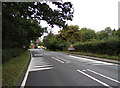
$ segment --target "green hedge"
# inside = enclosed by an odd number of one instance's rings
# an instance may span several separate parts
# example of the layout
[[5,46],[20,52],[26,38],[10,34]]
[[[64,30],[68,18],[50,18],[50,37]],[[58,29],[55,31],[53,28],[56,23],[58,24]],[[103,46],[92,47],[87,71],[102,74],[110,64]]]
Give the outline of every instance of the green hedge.
[[75,43],[74,46],[75,50],[81,52],[88,52],[100,54],[115,55],[119,55],[120,53],[120,41],[117,40],[119,39],[109,39],[109,40],[95,41],[87,42]]
[[67,50],[68,46],[69,46],[69,42],[67,41],[61,40],[63,39],[58,39],[58,40],[54,38],[48,41],[50,42],[46,44],[47,49],[55,51],[59,51],[57,50],[62,51]]
[[22,53],[22,52],[26,50],[22,49],[23,48],[16,48],[14,49],[3,49],[2,52],[2,61],[3,63],[9,60],[13,57],[15,57]]

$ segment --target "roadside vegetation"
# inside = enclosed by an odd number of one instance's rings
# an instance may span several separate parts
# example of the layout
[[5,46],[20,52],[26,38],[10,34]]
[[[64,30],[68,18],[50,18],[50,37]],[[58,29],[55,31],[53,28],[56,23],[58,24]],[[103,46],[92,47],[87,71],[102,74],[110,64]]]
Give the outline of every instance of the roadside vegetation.
[[28,50],[24,52],[16,57],[13,58],[6,62],[2,65],[2,86],[5,87],[10,88],[14,88],[14,86],[19,86],[17,84],[19,81],[21,76],[25,70],[25,69],[27,66],[30,59],[30,53]]
[[68,20],[72,20],[73,16],[73,7],[71,3],[72,2],[64,2],[64,3],[61,1],[57,2],[50,2],[58,8],[52,9],[47,2],[47,1],[43,3],[41,2],[3,2],[2,5],[2,30],[3,28],[2,35],[2,47],[3,53],[2,59],[3,63],[7,62],[8,61],[14,57],[15,57],[23,52],[23,51],[28,49],[31,43],[31,41],[35,41],[40,37],[46,32],[47,32],[47,28],[40,25],[41,21],[42,20],[46,21],[51,27],[55,27],[53,26],[56,25],[60,27],[66,27],[66,21]]
[[[42,27],[40,23],[41,23],[41,19],[43,22],[43,20],[47,22],[51,27],[54,27],[54,25],[64,28],[66,27],[66,21],[69,20],[71,21],[73,17],[73,7],[71,3],[72,2],[64,2],[60,1],[52,2],[50,3],[56,6],[56,8],[55,9],[50,7],[48,3],[51,1],[47,1],[43,2],[2,2],[2,62],[3,70],[2,74],[3,76],[2,78],[3,86],[12,86],[11,88],[16,85],[16,83],[18,80],[23,71],[27,64],[29,60],[29,52],[27,51],[30,47],[31,41],[35,41],[45,33],[47,32],[47,28],[46,27]],[[39,45],[41,45],[40,43]]]
[[[55,1],[57,2],[50,2],[54,5],[56,5],[55,9],[51,8],[46,2],[40,3],[42,2],[3,2],[2,5],[2,30],[3,28],[2,35],[2,60],[3,70],[2,74],[3,76],[2,78],[3,86],[15,86],[17,81],[22,73],[28,62],[30,58],[29,57],[29,52],[26,50],[30,47],[31,41],[35,41],[40,37],[46,32],[47,34],[47,28],[40,25],[41,20],[43,20],[47,22],[53,28],[55,24],[63,29],[59,31],[59,34],[55,35],[50,32],[44,39],[42,45],[46,46],[47,48],[48,49],[56,51],[67,51],[70,44],[74,44],[75,52],[87,52],[101,54],[105,54],[111,56],[120,56],[120,48],[116,48],[120,46],[120,42],[119,44],[118,36],[120,39],[120,29],[117,30],[113,29],[113,31],[110,27],[104,28],[106,29],[99,32],[95,32],[94,30],[86,28],[81,28],[81,29],[76,25],[72,25],[68,26],[66,23],[67,20],[72,21],[73,17],[73,14],[74,10],[72,4],[69,2]],[[41,42],[40,44],[37,45],[41,45]]]
[[87,52],[73,52],[75,51],[72,52],[68,51],[64,51],[64,52],[77,55],[81,55],[90,56],[94,57],[103,58],[114,60],[120,60],[118,57],[120,57],[120,56],[113,56],[105,54],[98,54]]
[[69,52],[72,53],[86,55],[94,56],[99,57],[107,58],[111,59],[120,60],[118,57],[119,55],[120,57],[120,48],[117,47],[120,47],[120,39],[119,41],[120,35],[120,29],[117,30],[113,29],[113,30],[109,27],[107,27],[103,30],[96,32],[94,30],[86,28],[83,28],[79,29],[79,26],[75,25],[71,25],[69,26],[65,29],[60,30],[59,33],[60,34],[54,35],[54,34],[50,32],[47,36],[45,36],[43,40],[43,44],[48,48],[46,49],[57,51],[63,51],[68,52],[68,46],[69,48],[70,44],[74,44],[73,45],[75,49],[73,52]]

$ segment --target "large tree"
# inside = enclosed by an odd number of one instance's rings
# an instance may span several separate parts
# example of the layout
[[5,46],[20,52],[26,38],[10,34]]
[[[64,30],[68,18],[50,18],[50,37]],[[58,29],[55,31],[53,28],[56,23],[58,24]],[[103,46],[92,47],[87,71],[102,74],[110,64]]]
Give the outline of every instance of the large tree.
[[66,3],[60,2],[53,2],[51,3],[55,5],[59,8],[55,9],[50,8],[50,7],[47,3],[35,2],[12,2],[14,3],[10,2],[8,3],[7,1],[6,3],[2,3],[3,9],[3,13],[4,15],[2,16],[6,16],[8,19],[13,20],[15,20],[12,18],[20,17],[31,18],[35,18],[39,20],[43,20],[48,21],[46,22],[52,26],[55,25],[61,26],[59,27],[63,27],[65,24],[65,20],[72,20],[73,14],[73,8],[71,3],[69,2],[64,2]]
[[97,32],[97,35],[98,39],[103,40],[104,39],[108,39],[109,35],[106,31],[102,30],[102,31]]
[[56,35],[56,38],[59,39],[60,38],[66,41],[70,41],[73,42],[77,41],[81,41],[81,35],[79,30],[79,26],[77,25],[69,25],[71,26],[67,26],[67,28],[64,28],[58,32],[60,33]]
[[84,42],[92,40],[96,38],[96,34],[94,30],[85,28],[82,28],[81,31],[82,35],[82,39]]
[[57,6],[57,9],[54,9],[50,8],[49,4],[47,4],[47,2],[13,2],[3,2],[2,5],[2,18],[3,36],[3,48],[7,46],[8,47],[19,47],[23,45],[29,45],[30,40],[35,40],[36,38],[41,36],[46,28],[42,28],[39,23],[41,20],[45,20],[49,25],[53,27],[54,25],[58,25],[60,27],[67,27],[64,25],[68,25],[66,24],[66,20],[72,20],[73,14],[73,8],[71,3],[69,2],[62,2],[58,1],[60,2],[53,2],[51,3]]

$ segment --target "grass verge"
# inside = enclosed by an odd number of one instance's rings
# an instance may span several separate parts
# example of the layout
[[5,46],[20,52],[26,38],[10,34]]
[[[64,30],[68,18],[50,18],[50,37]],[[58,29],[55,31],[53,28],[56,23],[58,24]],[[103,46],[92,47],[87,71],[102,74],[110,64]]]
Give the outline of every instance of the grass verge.
[[14,85],[15,87],[17,83],[20,78],[21,75],[25,69],[25,68],[27,65],[30,59],[30,53],[28,50],[24,52],[18,56],[14,58],[13,58],[7,62],[6,61],[3,65],[2,63],[2,86],[8,86],[9,88],[13,88]]
[[[116,60],[120,61],[120,53],[119,56],[112,56],[104,54],[98,54],[87,52],[81,52],[67,51],[53,51],[56,52],[60,52],[65,53],[63,52],[67,53],[79,55],[91,56],[94,57],[103,58],[107,59]],[[46,51],[51,51],[53,50],[46,49]]]
[[83,55],[95,57],[103,58],[115,60],[119,60],[120,62],[120,58],[117,57],[119,56],[111,56],[104,54],[106,55],[101,54],[97,54],[88,52],[76,52],[64,51],[67,53],[75,54],[79,55]]

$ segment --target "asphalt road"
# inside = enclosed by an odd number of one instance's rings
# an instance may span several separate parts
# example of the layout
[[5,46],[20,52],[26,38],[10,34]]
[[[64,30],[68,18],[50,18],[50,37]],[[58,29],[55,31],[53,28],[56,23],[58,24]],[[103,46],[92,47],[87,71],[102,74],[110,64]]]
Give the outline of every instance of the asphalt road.
[[22,83],[21,86],[26,86],[24,87],[31,86],[87,86],[85,87],[89,86],[93,87],[93,86],[97,87],[114,88],[119,86],[120,84],[118,73],[118,71],[120,68],[120,66],[119,65],[105,62],[93,60],[85,58],[68,55],[62,53],[47,51],[39,49],[31,49],[31,60],[29,66]]

